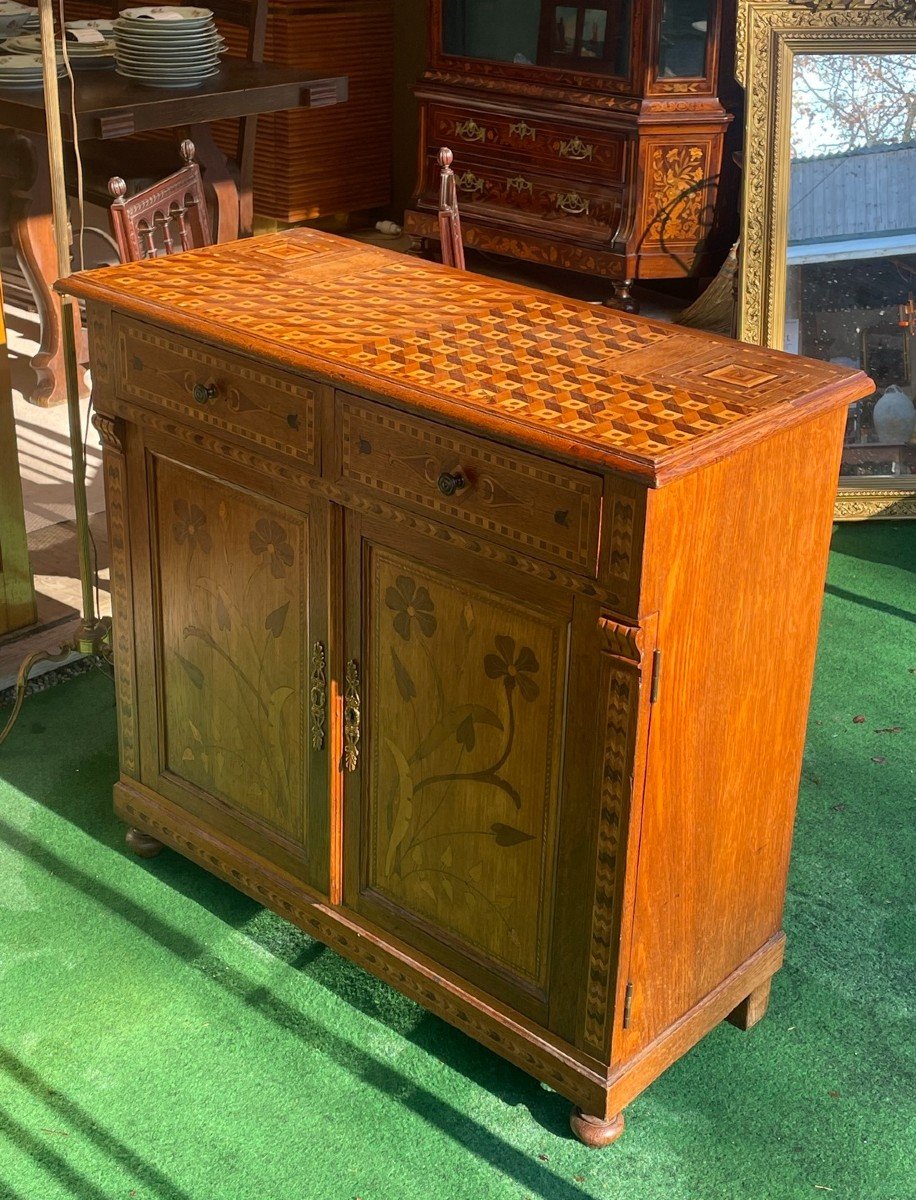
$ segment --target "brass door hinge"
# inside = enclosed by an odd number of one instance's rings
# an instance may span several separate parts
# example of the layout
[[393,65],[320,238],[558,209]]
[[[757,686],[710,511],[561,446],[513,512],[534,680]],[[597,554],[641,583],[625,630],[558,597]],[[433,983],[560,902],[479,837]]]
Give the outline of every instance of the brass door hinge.
[[657,701],[660,681],[661,661],[661,650],[655,649],[653,653],[650,689],[650,703],[654,703]]
[[628,981],[625,992],[622,1022],[622,1028],[625,1030],[629,1028],[630,1023],[633,986],[633,981]]

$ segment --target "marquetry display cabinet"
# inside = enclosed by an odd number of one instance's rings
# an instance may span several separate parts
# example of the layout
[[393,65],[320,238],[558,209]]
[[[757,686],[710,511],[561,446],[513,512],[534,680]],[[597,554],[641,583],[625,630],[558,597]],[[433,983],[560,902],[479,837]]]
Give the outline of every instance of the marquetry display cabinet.
[[746,1026],[760,1017],[783,952],[781,916],[845,406],[870,389],[863,374],[630,317],[308,231],[298,230],[71,277],[65,287],[87,300],[97,424],[103,437],[110,527],[121,772],[114,799],[141,854],[172,845],[572,1099],[576,1133],[594,1146],[614,1140],[625,1104],[724,1017]]
[[733,169],[729,158],[723,162],[723,145],[736,90],[730,81],[735,0],[588,0],[574,5],[538,0],[429,0],[428,68],[416,90],[421,112],[418,185],[405,225],[420,248],[438,236],[435,218],[439,173],[435,154],[442,144],[453,148],[466,244],[488,251],[606,277],[626,305],[634,279],[679,278],[718,269],[705,251],[715,214],[721,172]]

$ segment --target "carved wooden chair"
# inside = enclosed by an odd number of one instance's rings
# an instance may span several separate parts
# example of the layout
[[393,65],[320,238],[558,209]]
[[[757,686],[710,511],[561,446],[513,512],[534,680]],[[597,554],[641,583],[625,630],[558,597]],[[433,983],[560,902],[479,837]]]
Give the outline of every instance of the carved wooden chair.
[[195,149],[192,142],[186,140],[181,143],[180,152],[185,165],[171,176],[127,198],[127,185],[122,177],[114,176],[108,182],[108,192],[114,198],[109,210],[112,230],[122,263],[157,257],[212,244],[213,240],[204,195],[200,171],[194,160]]
[[442,147],[438,154],[438,160],[441,170],[439,208],[439,224],[442,260],[444,264],[464,270],[465,262],[455,178],[451,165],[453,161],[453,153],[448,147]]

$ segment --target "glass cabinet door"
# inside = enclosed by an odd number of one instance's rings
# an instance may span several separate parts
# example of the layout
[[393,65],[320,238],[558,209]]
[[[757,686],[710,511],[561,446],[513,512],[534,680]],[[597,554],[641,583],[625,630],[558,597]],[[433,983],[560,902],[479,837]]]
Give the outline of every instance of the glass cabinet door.
[[706,75],[707,44],[710,27],[714,16],[714,0],[664,0],[660,25],[657,71],[657,79],[690,78],[702,78]]
[[585,3],[557,3],[553,0],[443,0],[442,48],[445,55],[472,58],[536,67],[547,67],[625,77],[629,74],[632,0],[589,0]]

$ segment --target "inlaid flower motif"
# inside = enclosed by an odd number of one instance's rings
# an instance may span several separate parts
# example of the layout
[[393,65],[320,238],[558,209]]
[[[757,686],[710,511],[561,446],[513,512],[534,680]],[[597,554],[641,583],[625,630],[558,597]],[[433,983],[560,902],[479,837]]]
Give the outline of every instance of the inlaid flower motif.
[[294,559],[293,549],[286,532],[277,522],[266,518],[261,518],[256,522],[254,530],[250,533],[249,542],[250,548],[256,556],[267,554],[272,575],[276,578],[283,578]]
[[533,701],[539,694],[539,688],[531,676],[539,670],[539,663],[531,647],[524,646],[516,653],[516,641],[507,635],[497,635],[495,639],[497,654],[487,654],[484,658],[484,668],[488,677],[495,679],[502,679],[507,692],[510,693],[517,686],[522,697],[527,701]]
[[185,543],[208,554],[211,547],[211,539],[206,527],[207,519],[202,509],[184,499],[176,499],[173,506],[175,518],[172,528],[174,538],[180,545]]
[[405,576],[398,576],[394,587],[386,589],[385,602],[388,608],[394,611],[393,626],[395,630],[403,640],[409,641],[411,636],[411,627],[415,622],[421,634],[429,638],[435,631],[437,624],[434,614],[434,604],[426,587],[417,587],[415,581]]

